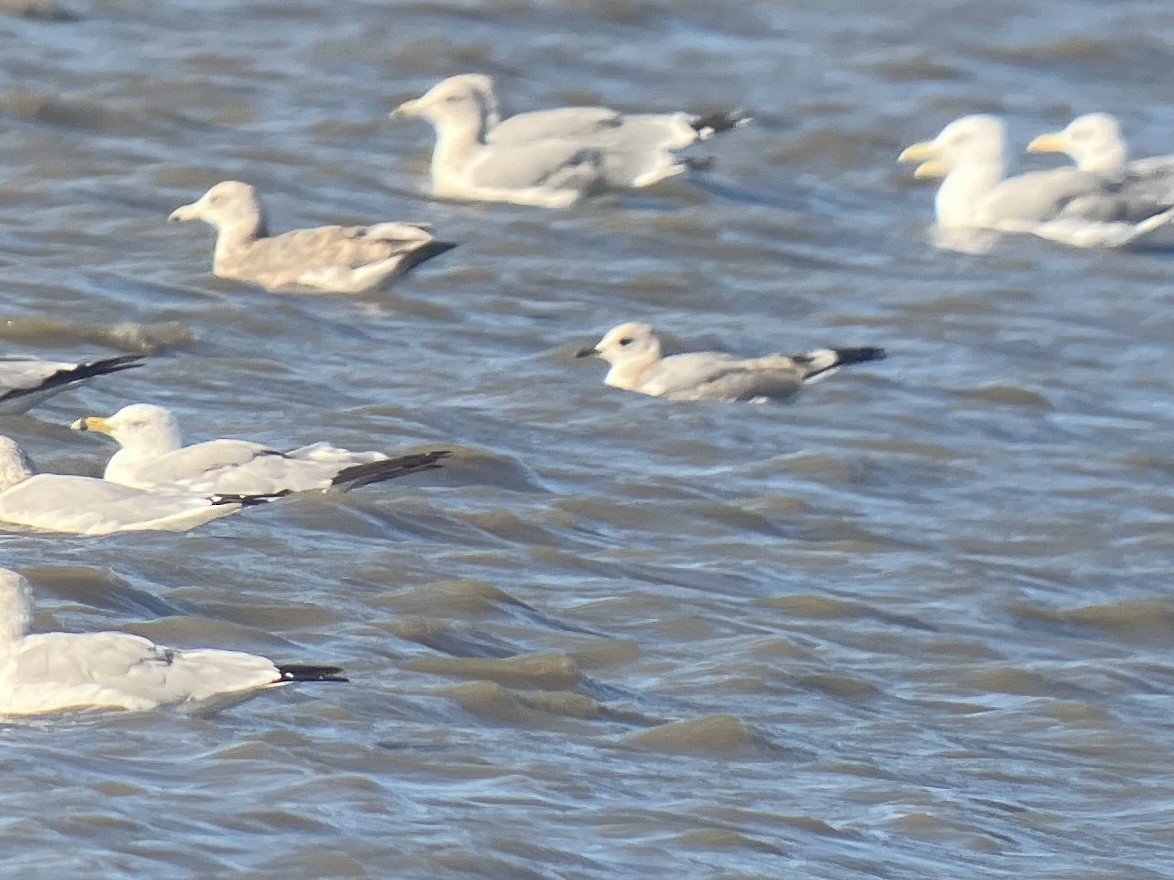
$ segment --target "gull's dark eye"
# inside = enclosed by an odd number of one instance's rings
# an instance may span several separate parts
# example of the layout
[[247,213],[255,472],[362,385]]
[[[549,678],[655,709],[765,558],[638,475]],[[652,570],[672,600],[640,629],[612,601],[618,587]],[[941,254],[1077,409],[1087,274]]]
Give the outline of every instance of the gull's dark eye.
[[624,337],[617,342],[621,346],[626,346],[632,343],[633,339],[630,337]]
[[451,95],[446,100],[447,103],[457,103],[460,99],[460,95]]

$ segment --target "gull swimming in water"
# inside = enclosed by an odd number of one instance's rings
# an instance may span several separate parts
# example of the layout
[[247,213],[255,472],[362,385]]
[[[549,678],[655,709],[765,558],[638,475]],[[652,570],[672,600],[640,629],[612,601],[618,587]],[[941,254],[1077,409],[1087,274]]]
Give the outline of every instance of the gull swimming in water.
[[1174,155],[1157,156],[1129,161],[1129,152],[1116,119],[1108,113],[1091,113],[1078,117],[1062,130],[1039,135],[1028,144],[1027,151],[1034,153],[1059,152],[1068,155],[1079,170],[1096,173],[1112,182],[1127,204],[1133,205],[1132,215],[1150,215],[1174,208]]
[[512,203],[564,209],[588,195],[604,191],[644,187],[682,173],[695,164],[673,153],[719,132],[745,124],[749,118],[730,113],[701,117],[682,112],[628,115],[603,107],[566,107],[520,114],[501,120],[492,79],[480,74],[463,74],[443,80],[419,98],[402,103],[390,115],[426,118],[437,131],[431,166],[432,190],[439,197]]
[[577,352],[578,357],[598,356],[611,365],[604,381],[606,385],[672,400],[699,400],[704,399],[742,401],[791,397],[805,384],[828,375],[840,366],[885,359],[885,349],[872,347],[815,350],[795,355],[772,354],[754,358],[740,358],[720,352],[694,352],[663,357],[660,343],[649,324],[631,322],[619,325],[608,331],[596,346]]
[[264,657],[237,651],[211,649],[179,650],[157,645],[147,639],[124,632],[71,633],[63,632],[29,634],[33,612],[31,585],[21,574],[0,568],[0,716],[18,716],[86,709],[114,709],[142,711],[170,705],[189,712],[210,712],[245,701],[266,689],[296,682],[347,682],[341,667],[319,665],[278,665]]
[[94,377],[142,366],[142,357],[127,355],[77,363],[48,361],[33,357],[17,356],[0,357],[0,415],[22,413],[47,399]]
[[263,209],[253,186],[237,181],[221,181],[196,202],[179,207],[167,218],[172,221],[203,220],[218,230],[212,270],[216,276],[250,282],[271,291],[309,290],[333,293],[362,293],[379,289],[421,263],[455,247],[452,243],[437,241],[420,225],[405,223],[385,223],[369,226],[327,226],[269,235]]
[[1078,246],[1117,246],[1132,244],[1169,223],[1174,203],[1156,207],[1151,200],[1137,200],[1113,178],[1076,168],[1062,168],[1006,177],[1006,139],[1003,121],[988,115],[966,116],[947,125],[933,140],[915,144],[902,151],[897,161],[920,163],[914,174],[918,178],[943,178],[934,201],[938,227],[948,230],[990,230],[1002,232],[1024,232]]
[[272,500],[273,496],[233,496],[201,495],[185,490],[144,490],[123,486],[100,479],[76,475],[56,474],[37,474],[27,456],[11,438],[0,435],[0,526],[19,526],[38,530],[83,535],[104,535],[117,532],[151,530],[184,531],[211,520],[231,514],[245,506]]
[[104,479],[113,483],[141,489],[165,488],[182,489],[199,494],[280,495],[314,489],[348,488],[393,479],[419,471],[440,467],[439,461],[452,455],[447,449],[392,458],[378,451],[353,452],[321,442],[284,452],[247,440],[217,439],[184,446],[177,421],[167,408],[150,404],[131,404],[111,416],[80,418],[72,424],[73,429],[108,434],[121,446],[106,465]]
[[1164,173],[1174,175],[1174,154],[1129,161],[1129,149],[1121,133],[1118,121],[1111,114],[1099,112],[1086,114],[1075,118],[1064,129],[1039,135],[1028,144],[1027,151],[1034,153],[1059,152],[1068,155],[1080,170],[1113,174],[1129,172],[1137,174]]

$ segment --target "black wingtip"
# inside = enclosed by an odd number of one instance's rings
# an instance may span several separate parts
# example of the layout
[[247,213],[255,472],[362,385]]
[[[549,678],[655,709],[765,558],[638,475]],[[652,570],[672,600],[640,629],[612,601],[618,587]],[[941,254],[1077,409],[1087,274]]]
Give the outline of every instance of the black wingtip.
[[399,273],[404,274],[422,263],[458,247],[456,243],[437,240],[433,239],[414,249],[404,258],[399,267]]
[[837,365],[848,365],[872,361],[883,360],[887,358],[887,353],[885,349],[880,347],[854,347],[834,350],[837,357]]
[[220,493],[211,495],[208,499],[213,506],[230,505],[234,504],[246,507],[262,505],[291,494],[291,490],[283,490],[275,493],[251,494],[224,494]]
[[334,666],[299,664],[279,665],[280,682],[349,682],[342,668]]
[[40,385],[29,389],[17,389],[4,396],[8,399],[41,394],[51,389],[63,389],[94,377],[137,367],[143,366],[143,357],[138,355],[121,355],[78,364],[75,366],[60,370],[47,377]]
[[353,466],[340,471],[332,481],[332,486],[347,491],[363,485],[390,480],[421,471],[442,467],[441,461],[450,457],[453,453],[448,450],[436,450],[428,452],[411,454]]
[[696,117],[690,121],[691,126],[704,138],[708,137],[714,134],[726,131],[743,126],[752,121],[752,117],[737,111],[721,111],[703,116]]
[[115,372],[142,366],[144,359],[142,355],[121,355],[81,364],[75,369],[75,373],[82,373],[81,378]]

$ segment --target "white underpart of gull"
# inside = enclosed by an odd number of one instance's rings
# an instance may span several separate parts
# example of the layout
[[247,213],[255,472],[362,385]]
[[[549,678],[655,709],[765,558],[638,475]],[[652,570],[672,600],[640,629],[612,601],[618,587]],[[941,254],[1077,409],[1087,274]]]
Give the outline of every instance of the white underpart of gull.
[[61,474],[37,474],[27,456],[11,438],[0,435],[0,527],[18,527],[43,531],[83,535],[104,535],[118,532],[152,530],[183,531],[237,511],[245,504],[264,501],[268,498],[228,498],[205,496],[182,490],[146,490],[133,488],[90,477]]
[[18,716],[90,709],[145,711],[162,706],[174,706],[184,711],[206,713],[245,701],[265,689],[301,681],[346,681],[341,668],[331,666],[279,665],[265,657],[237,651],[211,649],[181,650],[168,648],[132,634],[119,632],[29,634],[33,611],[31,586],[21,574],[0,568],[0,716]]

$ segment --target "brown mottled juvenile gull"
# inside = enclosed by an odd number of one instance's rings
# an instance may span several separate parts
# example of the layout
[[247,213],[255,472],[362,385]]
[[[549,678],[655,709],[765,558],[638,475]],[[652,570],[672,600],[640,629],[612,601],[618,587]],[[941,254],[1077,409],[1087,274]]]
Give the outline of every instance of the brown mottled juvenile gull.
[[298,682],[347,681],[340,667],[319,665],[279,665],[264,657],[237,651],[213,649],[180,650],[163,647],[135,634],[113,631],[90,633],[30,633],[33,611],[31,586],[21,574],[0,568],[0,716],[19,716],[87,709],[143,711],[171,705],[183,711],[205,713],[243,702],[266,689]]
[[748,121],[747,117],[725,113],[702,118],[684,113],[626,115],[604,107],[568,107],[524,113],[501,120],[492,79],[478,74],[463,74],[443,80],[419,98],[402,103],[391,115],[426,118],[437,131],[431,166],[433,193],[442,197],[487,201],[501,201],[555,208],[567,207],[588,195],[602,191],[644,187],[683,172],[693,164],[672,152]]
[[206,522],[235,512],[245,505],[267,501],[274,496],[255,497],[202,495],[183,490],[145,490],[132,488],[90,477],[60,474],[36,474],[27,456],[11,438],[0,436],[0,527],[16,526],[45,531],[85,535],[104,535],[117,532],[151,530],[184,531]]
[[273,496],[314,489],[349,488],[392,479],[441,466],[438,462],[452,455],[447,449],[392,458],[378,451],[351,452],[322,442],[284,452],[248,440],[220,439],[183,446],[178,422],[166,408],[150,404],[131,404],[109,417],[86,417],[73,422],[73,429],[108,434],[123,447],[112,456],[105,469],[104,480],[141,489],[180,489],[199,494],[267,495]]
[[694,400],[707,399],[741,401],[791,397],[805,384],[828,375],[839,366],[884,359],[885,349],[871,347],[836,349],[819,349],[795,355],[774,354],[745,359],[718,352],[696,352],[663,357],[659,341],[648,324],[632,322],[619,325],[608,331],[595,347],[578,351],[578,357],[597,356],[611,364],[604,381],[609,386],[674,400]]
[[0,415],[21,413],[57,394],[73,387],[93,377],[141,366],[142,358],[138,356],[117,356],[93,361],[76,363],[48,361],[33,357],[17,356],[0,357]]
[[947,125],[933,140],[915,144],[902,151],[897,161],[920,163],[914,174],[919,178],[943,178],[934,202],[938,226],[948,230],[987,230],[1030,233],[1077,246],[1119,246],[1136,242],[1171,220],[1165,209],[1145,205],[1131,199],[1118,180],[1073,167],[1033,172],[1006,178],[1006,141],[1004,123],[992,115],[966,116]]
[[250,282],[271,291],[312,291],[338,293],[361,293],[376,290],[423,262],[456,246],[451,243],[436,240],[422,226],[408,223],[385,223],[369,226],[330,226],[292,231],[270,237],[262,207],[253,186],[237,181],[224,181],[211,188],[199,201],[177,208],[167,219],[177,221],[201,219],[218,230],[213,265],[214,275]]

